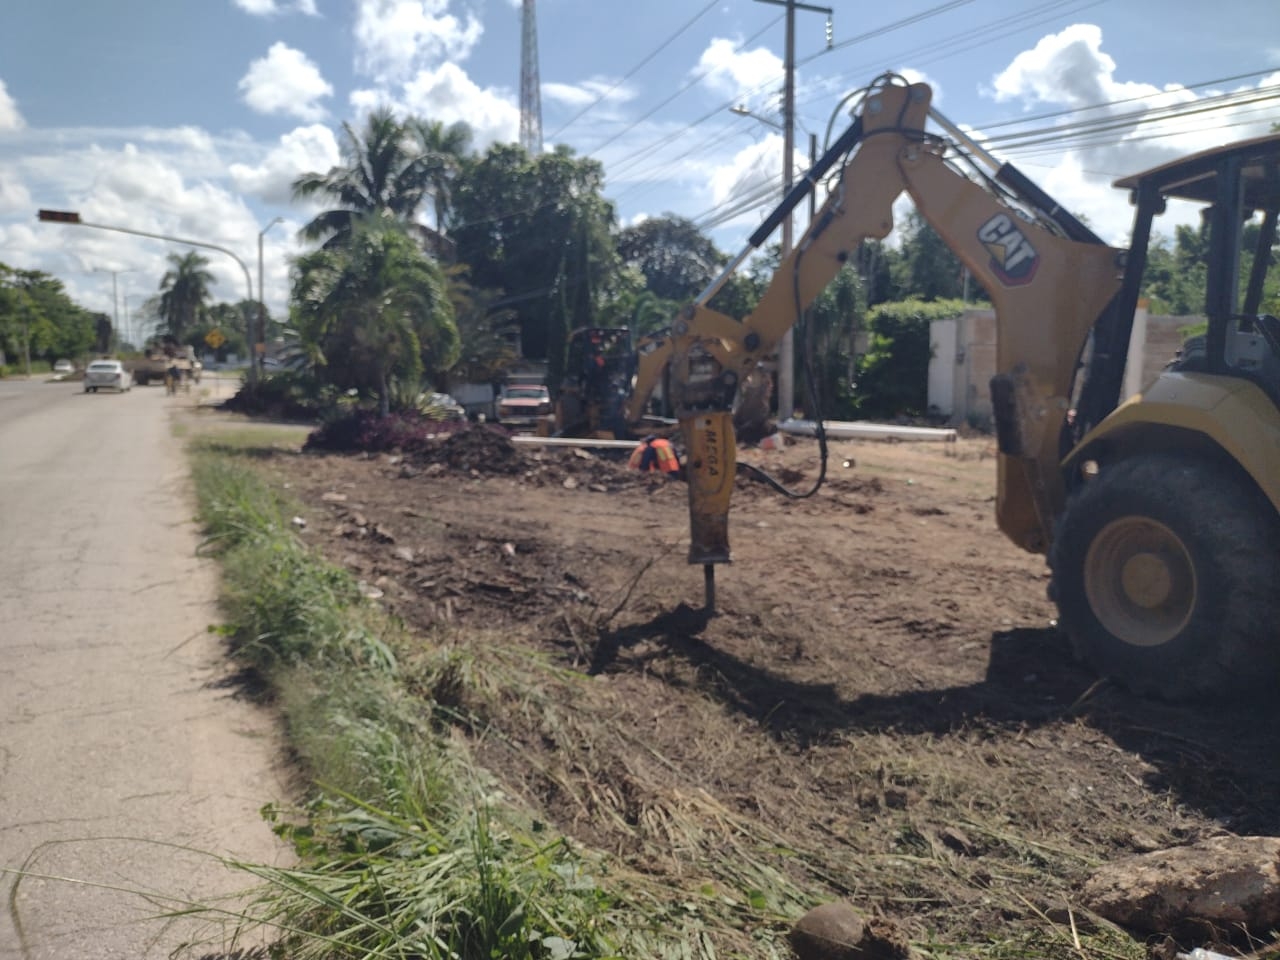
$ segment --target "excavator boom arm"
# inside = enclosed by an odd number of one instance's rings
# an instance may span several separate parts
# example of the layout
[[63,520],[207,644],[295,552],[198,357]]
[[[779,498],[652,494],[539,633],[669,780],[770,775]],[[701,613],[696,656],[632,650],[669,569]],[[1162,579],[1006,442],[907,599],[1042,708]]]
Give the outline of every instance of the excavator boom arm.
[[[1059,435],[1067,410],[1075,364],[1092,324],[1119,289],[1119,254],[1082,229],[1039,226],[1014,205],[956,171],[945,158],[946,142],[924,132],[932,98],[928,86],[888,77],[871,87],[851,128],[750,240],[757,247],[828,170],[836,167],[830,192],[808,229],[776,270],[754,311],[740,322],[705,306],[723,280],[719,280],[674,320],[669,337],[654,342],[640,357],[628,415],[634,421],[664,371],[668,373],[671,398],[686,447],[691,529],[690,563],[712,564],[729,561],[728,517],[736,454],[731,412],[738,383],[773,353],[786,333],[827,286],[864,240],[885,238],[893,228],[892,204],[907,193],[923,216],[986,288],[996,309],[999,347],[993,392],[1002,450],[997,516],[1004,533],[1029,550],[1043,550],[1063,493],[1057,472]],[[1038,191],[1031,204],[1043,212],[1045,196]]]

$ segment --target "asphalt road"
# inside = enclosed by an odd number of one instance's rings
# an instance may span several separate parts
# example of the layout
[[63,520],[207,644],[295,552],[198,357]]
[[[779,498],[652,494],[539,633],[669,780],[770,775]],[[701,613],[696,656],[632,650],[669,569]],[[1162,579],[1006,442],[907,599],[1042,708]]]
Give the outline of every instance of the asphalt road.
[[0,959],[59,960],[166,957],[176,945],[216,931],[152,919],[188,899],[203,902],[248,886],[252,878],[219,865],[211,853],[274,863],[285,856],[257,811],[264,803],[286,797],[275,730],[268,714],[234,696],[217,641],[205,628],[216,621],[216,567],[195,555],[199,540],[181,440],[173,432],[173,415],[199,395],[169,397],[157,386],[122,394],[84,394],[79,384],[0,380],[0,768]]

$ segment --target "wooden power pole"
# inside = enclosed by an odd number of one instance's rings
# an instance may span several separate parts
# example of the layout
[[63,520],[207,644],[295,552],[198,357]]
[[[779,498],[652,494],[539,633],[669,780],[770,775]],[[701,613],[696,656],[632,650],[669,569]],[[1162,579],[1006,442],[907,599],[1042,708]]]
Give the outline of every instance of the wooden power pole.
[[[794,147],[795,103],[794,77],[795,69],[795,13],[797,9],[827,14],[828,22],[828,44],[830,44],[830,19],[833,12],[832,8],[802,3],[795,0],[755,0],[786,7],[783,109],[783,126],[784,140],[782,197],[786,197],[791,190]],[[789,418],[794,410],[794,327],[785,334],[779,347],[777,392],[778,398],[778,416],[780,420]],[[788,214],[781,223],[781,253],[784,260],[790,254],[792,247],[792,217]]]

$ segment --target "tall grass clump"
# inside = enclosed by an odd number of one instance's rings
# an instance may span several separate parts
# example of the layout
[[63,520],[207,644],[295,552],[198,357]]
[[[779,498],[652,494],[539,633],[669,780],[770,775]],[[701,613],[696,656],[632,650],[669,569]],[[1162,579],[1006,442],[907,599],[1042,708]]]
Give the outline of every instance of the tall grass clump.
[[358,584],[347,573],[318,560],[296,536],[289,521],[293,505],[248,466],[206,447],[195,454],[193,468],[201,521],[207,534],[206,548],[219,554],[223,569],[223,604],[233,651],[239,660],[265,674],[282,665],[332,660],[391,669],[394,658],[370,612],[362,607]]

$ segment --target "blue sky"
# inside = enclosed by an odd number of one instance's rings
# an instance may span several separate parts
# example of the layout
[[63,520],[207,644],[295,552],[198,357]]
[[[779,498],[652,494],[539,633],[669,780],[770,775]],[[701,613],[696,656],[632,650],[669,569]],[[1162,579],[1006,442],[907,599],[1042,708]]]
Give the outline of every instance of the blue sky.
[[[295,233],[315,210],[290,202],[289,185],[301,172],[327,169],[338,161],[336,130],[382,104],[432,119],[472,123],[478,146],[519,139],[520,6],[512,0],[41,0],[7,5],[0,41],[0,262],[59,276],[81,304],[110,313],[114,270],[121,318],[156,290],[172,245],[118,234],[36,223],[36,208],[76,209],[93,222],[201,240],[231,249],[248,265],[256,295],[258,233],[277,216],[284,219],[264,235],[265,300],[278,314],[286,298],[288,258],[300,250]],[[1080,115],[1044,116],[1124,99],[1102,112],[1121,119],[1103,144],[1087,148],[1053,143],[1002,152],[1112,241],[1121,241],[1130,217],[1125,196],[1108,188],[1110,180],[1193,150],[1267,131],[1280,117],[1280,4],[1274,0],[999,0],[905,0],[885,5],[831,0],[833,49],[827,52],[822,14],[797,13],[797,163],[802,163],[810,132],[822,137],[841,98],[888,68],[932,83],[938,109],[979,136],[1064,123]],[[537,0],[544,138],[601,161],[622,222],[671,211],[706,225],[723,251],[736,252],[767,209],[764,205],[723,216],[779,182],[782,152],[778,110],[784,39],[783,8],[757,0]],[[232,258],[208,251],[217,297],[234,301],[247,293],[244,274]],[[1160,107],[1222,106],[1151,123]],[[729,112],[738,103],[764,121]]]

